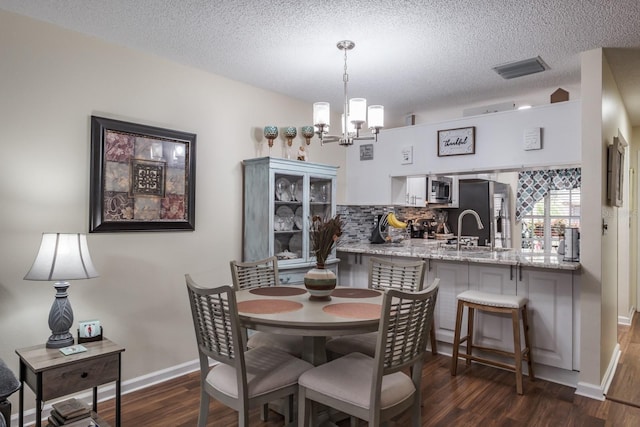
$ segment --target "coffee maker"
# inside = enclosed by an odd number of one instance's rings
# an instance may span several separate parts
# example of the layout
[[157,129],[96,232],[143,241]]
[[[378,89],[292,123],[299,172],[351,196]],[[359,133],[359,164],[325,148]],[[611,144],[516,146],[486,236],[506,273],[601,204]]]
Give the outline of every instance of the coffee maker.
[[413,238],[423,238],[425,233],[425,228],[423,224],[417,220],[411,220],[407,221],[410,233],[410,237]]
[[563,261],[579,261],[579,244],[580,234],[578,228],[565,228],[564,237],[560,242],[558,249],[558,254],[563,255]]

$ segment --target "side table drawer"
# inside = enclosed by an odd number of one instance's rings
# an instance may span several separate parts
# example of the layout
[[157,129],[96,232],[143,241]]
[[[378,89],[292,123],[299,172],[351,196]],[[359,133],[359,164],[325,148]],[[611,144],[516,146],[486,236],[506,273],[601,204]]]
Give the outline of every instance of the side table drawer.
[[114,354],[87,360],[48,370],[42,372],[43,400],[48,400],[98,386],[118,379],[119,369],[119,354]]

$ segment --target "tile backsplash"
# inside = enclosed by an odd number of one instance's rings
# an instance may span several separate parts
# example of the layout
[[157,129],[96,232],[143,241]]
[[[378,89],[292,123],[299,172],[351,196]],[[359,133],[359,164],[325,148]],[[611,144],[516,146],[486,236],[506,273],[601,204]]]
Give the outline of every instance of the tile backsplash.
[[433,218],[435,210],[422,207],[412,207],[376,205],[337,205],[337,214],[341,215],[345,225],[341,239],[341,243],[368,241],[378,215],[393,212],[404,221],[409,220],[415,220]]

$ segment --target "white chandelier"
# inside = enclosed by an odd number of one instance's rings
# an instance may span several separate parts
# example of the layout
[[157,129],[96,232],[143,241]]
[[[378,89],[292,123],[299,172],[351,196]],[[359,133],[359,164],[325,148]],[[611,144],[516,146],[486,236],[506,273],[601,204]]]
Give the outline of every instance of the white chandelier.
[[[320,137],[321,143],[328,142],[337,142],[341,145],[346,146],[352,145],[357,140],[377,140],[377,135],[384,126],[384,107],[381,105],[370,105],[367,110],[366,98],[356,98],[348,99],[347,90],[347,85],[349,77],[347,73],[347,51],[355,48],[355,42],[348,40],[344,40],[337,43],[337,47],[344,52],[344,72],[343,76],[344,90],[344,108],[342,116],[342,135],[329,135],[330,117],[330,104],[327,102],[317,102],[313,104],[313,121],[316,133]],[[367,120],[367,112],[368,114],[368,127],[374,136],[360,136],[360,131]]]

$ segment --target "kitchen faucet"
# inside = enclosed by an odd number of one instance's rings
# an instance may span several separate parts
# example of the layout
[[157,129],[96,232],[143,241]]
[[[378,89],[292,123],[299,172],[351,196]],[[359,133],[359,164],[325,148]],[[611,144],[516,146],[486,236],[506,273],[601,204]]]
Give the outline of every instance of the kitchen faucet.
[[463,217],[468,214],[472,214],[475,218],[477,222],[478,229],[483,229],[484,227],[479,216],[477,212],[471,209],[466,209],[459,214],[458,220],[457,239],[456,248],[459,252],[460,248],[461,238],[461,230]]

